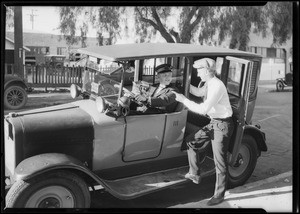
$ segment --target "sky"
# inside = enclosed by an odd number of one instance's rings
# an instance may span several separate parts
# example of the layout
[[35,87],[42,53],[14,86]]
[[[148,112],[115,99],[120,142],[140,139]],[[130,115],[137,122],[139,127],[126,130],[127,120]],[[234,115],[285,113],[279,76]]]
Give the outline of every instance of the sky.
[[[57,34],[60,32],[58,30],[54,30],[59,26],[59,14],[56,8],[57,7],[45,6],[41,7],[37,7],[23,6],[23,11],[22,9],[23,17],[23,31],[26,32],[33,32],[31,31],[38,32],[43,32]],[[33,14],[33,27],[32,25],[31,18],[31,14]]]
[[[56,34],[60,34],[60,30],[57,30],[60,22],[58,8],[53,6],[38,6],[40,7],[32,6],[22,6],[23,24],[23,32],[47,33]],[[118,43],[123,43],[134,42],[136,37],[134,30],[129,30],[129,34],[125,36],[126,32],[121,32],[121,35],[117,42]],[[93,29],[90,26],[87,36],[90,37],[96,37],[97,34],[95,29]],[[128,21],[128,28],[134,28],[134,22]],[[162,40],[159,37],[158,40]],[[32,16],[33,18],[33,23],[32,20]]]

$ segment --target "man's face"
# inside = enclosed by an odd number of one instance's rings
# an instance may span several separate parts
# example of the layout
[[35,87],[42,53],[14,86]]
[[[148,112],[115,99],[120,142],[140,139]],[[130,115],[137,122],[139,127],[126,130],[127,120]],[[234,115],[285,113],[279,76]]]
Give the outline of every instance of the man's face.
[[160,84],[165,85],[166,85],[166,86],[170,84],[172,80],[172,72],[164,72],[166,73],[162,73],[158,74],[158,76]]
[[198,68],[197,69],[197,76],[200,77],[202,81],[206,81],[207,79],[208,73],[209,73],[207,68],[205,67],[200,67]]

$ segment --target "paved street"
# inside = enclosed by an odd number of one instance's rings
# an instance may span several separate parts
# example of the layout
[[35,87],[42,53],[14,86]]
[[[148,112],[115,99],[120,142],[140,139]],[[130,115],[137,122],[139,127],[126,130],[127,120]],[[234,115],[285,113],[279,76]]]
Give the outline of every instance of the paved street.
[[260,85],[256,105],[252,119],[254,124],[257,123],[261,124],[262,129],[266,134],[266,138],[268,147],[268,151],[263,153],[261,157],[258,160],[257,166],[252,176],[247,182],[251,182],[267,178],[271,176],[292,170],[293,154],[293,116],[292,111],[293,107],[292,102],[293,94],[291,89],[280,92],[275,92],[275,83],[273,88],[272,85]]

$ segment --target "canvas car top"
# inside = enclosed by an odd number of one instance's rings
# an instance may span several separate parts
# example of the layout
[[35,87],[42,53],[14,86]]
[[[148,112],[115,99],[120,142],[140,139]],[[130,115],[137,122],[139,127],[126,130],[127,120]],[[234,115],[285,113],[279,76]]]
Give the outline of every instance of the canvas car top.
[[180,55],[194,55],[205,54],[206,56],[218,54],[228,54],[226,55],[235,54],[239,54],[258,57],[262,57],[260,55],[249,52],[247,52],[231,49],[193,44],[173,43],[134,43],[130,44],[120,44],[104,46],[96,46],[78,49],[78,52],[84,54],[103,59],[110,61],[123,61],[128,60],[133,58],[137,59],[159,57],[168,57]]

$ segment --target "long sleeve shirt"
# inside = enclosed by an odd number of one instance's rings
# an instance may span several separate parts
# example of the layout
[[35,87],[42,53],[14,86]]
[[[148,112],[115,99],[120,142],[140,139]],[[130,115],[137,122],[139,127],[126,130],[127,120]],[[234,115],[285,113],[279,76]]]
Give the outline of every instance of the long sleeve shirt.
[[206,114],[212,118],[224,118],[231,117],[232,115],[232,109],[230,103],[229,98],[226,87],[225,86],[222,81],[217,78],[218,77],[214,77],[207,81],[207,96],[206,100],[202,103],[199,104],[194,102],[187,99],[184,99],[183,104],[189,108],[192,111],[196,113],[205,115]]

